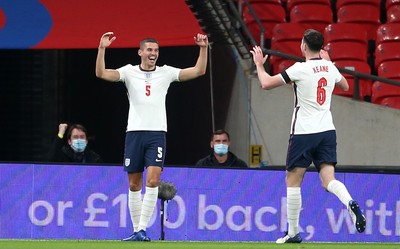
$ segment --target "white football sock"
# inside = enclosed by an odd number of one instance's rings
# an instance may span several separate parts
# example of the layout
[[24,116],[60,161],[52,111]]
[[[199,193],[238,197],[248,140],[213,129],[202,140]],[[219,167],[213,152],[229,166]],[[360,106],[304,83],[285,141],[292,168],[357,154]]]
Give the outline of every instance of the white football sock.
[[288,233],[289,237],[294,237],[298,232],[299,234],[299,221],[302,204],[301,188],[299,187],[288,187],[287,190],[287,217],[289,226]]
[[337,196],[342,203],[347,207],[352,198],[347,189],[345,185],[341,182],[337,180],[332,180],[327,186],[327,190]]
[[139,231],[138,229],[140,221],[141,212],[142,208],[142,199],[141,190],[137,191],[133,191],[129,190],[128,203],[129,210],[133,228],[135,233],[136,232]]
[[151,218],[157,202],[158,196],[158,187],[146,187],[146,190],[144,195],[142,209],[139,226],[138,231],[142,230],[146,231],[147,226]]

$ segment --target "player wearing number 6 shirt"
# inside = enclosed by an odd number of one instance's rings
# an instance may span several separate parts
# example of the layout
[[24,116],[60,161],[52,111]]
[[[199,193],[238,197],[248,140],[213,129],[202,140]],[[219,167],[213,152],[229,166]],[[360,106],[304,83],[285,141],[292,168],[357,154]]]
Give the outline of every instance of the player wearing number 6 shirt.
[[292,82],[295,98],[294,112],[292,118],[290,137],[287,154],[286,171],[287,203],[288,230],[284,236],[278,239],[275,243],[300,243],[302,239],[299,232],[299,219],[302,206],[301,185],[307,168],[313,163],[318,171],[324,188],[338,197],[341,202],[349,209],[350,214],[353,219],[358,232],[364,232],[366,222],[357,202],[353,200],[347,189],[343,183],[335,179],[335,167],[337,162],[336,145],[336,133],[330,109],[332,94],[336,85],[346,92],[349,88],[347,81],[330,60],[328,53],[322,49],[324,42],[324,38],[320,32],[310,29],[305,31],[300,47],[302,53],[305,58],[305,62],[298,62],[279,74],[272,76],[266,72],[263,65],[268,57],[268,55],[263,56],[262,49],[257,46],[251,51],[262,89],[271,89]]
[[[158,186],[165,157],[167,122],[165,102],[167,92],[171,82],[191,80],[205,74],[207,62],[208,39],[206,35],[198,34],[194,37],[194,41],[200,48],[199,56],[194,67],[180,69],[165,65],[160,67],[155,65],[159,54],[159,44],[154,38],[141,40],[138,54],[141,58],[141,64],[134,66],[130,64],[117,69],[105,69],[105,50],[116,38],[112,32],[107,32],[101,37],[96,62],[96,76],[102,79],[113,82],[121,81],[125,83],[130,104],[126,137],[125,142],[124,169],[128,174],[129,186],[128,205],[133,227],[133,234],[122,241],[151,241],[146,234],[146,228],[155,208],[158,196]],[[142,200],[143,171],[147,169],[146,181],[144,195]]]

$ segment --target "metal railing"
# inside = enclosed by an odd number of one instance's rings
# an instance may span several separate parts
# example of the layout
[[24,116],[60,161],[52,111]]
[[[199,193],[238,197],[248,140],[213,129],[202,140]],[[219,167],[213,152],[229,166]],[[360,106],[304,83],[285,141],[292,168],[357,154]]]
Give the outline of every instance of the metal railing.
[[[304,61],[304,58],[299,57],[284,53],[274,50],[266,49],[264,46],[264,37],[265,29],[262,24],[256,13],[255,13],[248,0],[243,0],[238,2],[238,6],[235,6],[236,10],[237,11],[233,10],[234,14],[239,18],[239,23],[245,35],[249,37],[250,45],[254,46],[258,45],[253,36],[250,32],[243,20],[242,13],[242,9],[241,4],[244,3],[253,17],[255,21],[260,28],[260,46],[265,54],[267,54],[299,62]],[[344,68],[338,67],[340,72],[354,76],[354,85],[353,100],[360,100],[360,96],[359,92],[360,86],[359,79],[365,79],[373,81],[377,81],[393,85],[400,87],[400,82],[398,81],[381,77],[372,74],[368,74],[361,72]],[[230,6],[232,7],[231,1],[229,1]]]

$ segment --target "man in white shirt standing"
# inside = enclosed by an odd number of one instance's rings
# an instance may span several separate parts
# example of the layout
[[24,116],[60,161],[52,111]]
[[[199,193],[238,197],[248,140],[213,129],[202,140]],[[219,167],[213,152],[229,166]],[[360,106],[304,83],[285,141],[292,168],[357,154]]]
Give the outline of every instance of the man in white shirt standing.
[[330,109],[332,93],[336,84],[344,91],[348,91],[349,87],[347,81],[330,60],[328,53],[322,49],[324,42],[323,35],[318,31],[310,29],[305,31],[300,47],[302,53],[305,58],[305,62],[298,62],[279,74],[272,76],[266,72],[263,65],[268,57],[268,55],[263,56],[261,48],[257,46],[251,51],[262,89],[271,89],[292,82],[295,96],[295,104],[292,119],[290,136],[287,154],[286,171],[287,204],[288,231],[284,237],[278,239],[275,243],[300,243],[302,239],[299,232],[299,219],[302,206],[301,185],[307,168],[313,163],[318,171],[324,188],[338,197],[341,202],[347,207],[353,219],[357,231],[361,233],[365,230],[366,221],[357,202],[353,200],[344,184],[335,179],[335,166],[337,162],[336,143],[336,133]]
[[[146,228],[155,208],[158,196],[158,186],[165,157],[167,122],[165,102],[167,92],[171,83],[175,81],[187,81],[206,74],[207,63],[208,39],[206,35],[198,34],[194,37],[194,41],[200,48],[199,56],[194,67],[182,69],[169,66],[156,66],[159,53],[159,44],[154,38],[141,40],[138,54],[141,58],[141,64],[133,66],[129,64],[117,69],[105,69],[105,50],[116,38],[112,32],[107,32],[101,37],[96,62],[96,76],[104,80],[114,82],[124,82],[127,90],[130,106],[125,144],[124,169],[128,174],[129,188],[128,204],[133,227],[133,234],[122,241],[151,241],[146,234]],[[143,200],[142,196],[143,172],[147,168],[146,185]]]

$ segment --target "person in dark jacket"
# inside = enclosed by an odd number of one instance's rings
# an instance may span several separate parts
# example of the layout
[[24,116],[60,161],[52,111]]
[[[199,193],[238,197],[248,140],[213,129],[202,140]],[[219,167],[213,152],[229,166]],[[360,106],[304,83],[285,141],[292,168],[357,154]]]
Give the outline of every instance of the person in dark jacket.
[[58,135],[53,142],[48,155],[48,162],[59,162],[82,163],[102,163],[103,161],[100,155],[95,152],[87,147],[88,141],[87,135],[87,131],[85,127],[79,124],[74,124],[69,127],[66,137],[67,143],[64,142],[64,136],[69,125],[62,123],[59,127]]
[[248,168],[248,164],[229,151],[230,141],[230,137],[228,132],[222,129],[221,129],[214,132],[211,138],[210,147],[214,150],[211,154],[199,160],[196,164],[196,166],[217,166],[237,168]]

